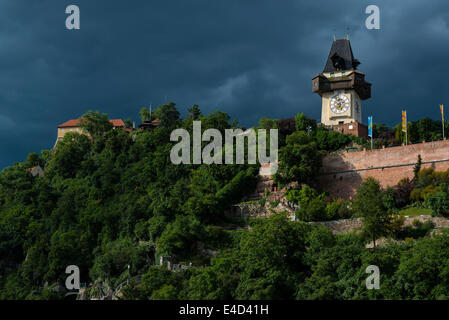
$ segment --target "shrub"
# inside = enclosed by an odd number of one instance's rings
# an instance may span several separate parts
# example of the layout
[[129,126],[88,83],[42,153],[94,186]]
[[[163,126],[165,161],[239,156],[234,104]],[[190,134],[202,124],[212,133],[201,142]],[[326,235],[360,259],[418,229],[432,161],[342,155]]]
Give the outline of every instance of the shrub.
[[411,243],[415,241],[413,240],[415,239],[409,237],[405,238],[405,240],[406,243]]
[[397,208],[401,208],[409,204],[410,202],[410,195],[414,188],[414,181],[413,181],[408,178],[403,178],[405,179],[400,180],[394,189],[395,189],[395,200],[396,206]]
[[299,205],[301,207],[296,211],[296,215],[299,220],[306,221],[320,221],[327,220],[326,208],[325,195],[324,193],[320,194],[314,189],[308,186],[303,186],[300,190],[296,189],[291,190],[287,191],[286,197],[288,201],[292,202]]
[[426,199],[426,198],[435,194],[439,191],[440,187],[438,186],[429,185],[423,189],[416,189],[413,191],[411,196],[414,201],[422,201]]
[[422,238],[429,235],[432,230],[433,230],[435,226],[434,225],[431,221],[427,221],[423,223],[421,222],[417,219],[416,219],[412,222],[412,226],[408,226],[399,231],[394,234],[394,238],[399,239],[404,239],[407,243],[407,239],[417,239]]
[[174,222],[167,225],[157,242],[157,248],[158,252],[181,257],[187,253],[191,252],[192,249],[196,242],[204,237],[205,233],[204,227],[194,216],[177,216]]
[[320,128],[317,132],[316,139],[318,146],[321,150],[334,151],[339,149],[343,147],[349,143],[352,139],[348,136],[335,131],[330,131]]
[[336,200],[336,201],[328,203],[326,207],[326,211],[327,219],[329,220],[333,220],[349,218],[352,216],[351,207],[351,202],[340,199]]
[[449,216],[449,194],[447,185],[443,184],[440,190],[434,193],[427,194],[425,197],[424,206],[432,210],[432,216]]

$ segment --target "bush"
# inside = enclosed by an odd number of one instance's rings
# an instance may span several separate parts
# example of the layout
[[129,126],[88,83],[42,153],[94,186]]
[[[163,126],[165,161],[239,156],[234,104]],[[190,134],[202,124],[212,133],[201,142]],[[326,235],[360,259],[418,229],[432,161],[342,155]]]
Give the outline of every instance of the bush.
[[407,240],[407,238],[416,239],[422,238],[429,235],[430,233],[434,228],[435,227],[432,221],[427,221],[423,223],[416,219],[412,222],[412,226],[408,226],[399,231],[394,234],[394,238],[399,240],[402,239]]
[[205,236],[205,228],[199,221],[199,220],[192,216],[177,216],[174,222],[167,225],[157,242],[157,251],[160,253],[165,253],[176,256],[181,257],[191,253],[197,241],[201,239]]
[[432,210],[432,216],[449,216],[449,194],[447,185],[443,184],[440,191],[438,191],[432,194],[427,194],[425,197],[424,206]]
[[414,187],[414,182],[408,178],[403,178],[405,179],[400,180],[394,189],[395,189],[395,200],[396,206],[397,208],[401,208],[409,204],[410,202],[410,196],[412,191]]
[[327,220],[326,208],[325,195],[324,193],[320,194],[314,189],[308,186],[305,186],[300,189],[301,190],[295,189],[287,191],[286,199],[289,201],[299,205],[301,207],[296,211],[297,219],[304,221],[320,221]]
[[[124,272],[133,274],[137,274],[147,267],[147,255],[149,251],[149,247],[138,244],[129,239],[118,239],[107,244],[95,258],[93,267],[90,271],[90,275],[92,279],[107,280],[105,279],[113,280],[113,282],[123,275]],[[130,268],[128,271],[128,264]]]
[[335,151],[343,147],[349,143],[352,139],[348,136],[335,131],[329,131],[321,127],[317,132],[316,139],[319,149],[324,150],[331,151]]
[[426,198],[435,194],[439,191],[440,187],[438,186],[429,185],[422,189],[416,189],[411,192],[411,196],[410,196],[413,201],[418,202],[424,201],[425,199]]
[[326,207],[326,211],[327,219],[330,220],[334,220],[350,218],[352,215],[351,208],[351,204],[349,201],[341,200],[343,199],[338,199],[338,200],[328,203]]

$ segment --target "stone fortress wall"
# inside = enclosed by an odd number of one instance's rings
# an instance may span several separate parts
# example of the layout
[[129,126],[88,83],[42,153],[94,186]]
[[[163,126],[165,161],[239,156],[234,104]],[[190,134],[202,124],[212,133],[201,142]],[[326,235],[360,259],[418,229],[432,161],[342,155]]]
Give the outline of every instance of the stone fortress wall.
[[449,140],[446,139],[441,141],[425,142],[417,144],[379,149],[328,155],[323,160],[323,167],[321,175],[316,179],[317,186],[335,196],[345,199],[351,199],[354,195],[356,189],[364,178],[372,177],[379,181],[383,187],[392,186],[396,185],[404,177],[413,178],[413,169],[417,162],[418,155],[421,155],[422,161],[422,168],[432,167],[437,171],[446,171],[449,167]]

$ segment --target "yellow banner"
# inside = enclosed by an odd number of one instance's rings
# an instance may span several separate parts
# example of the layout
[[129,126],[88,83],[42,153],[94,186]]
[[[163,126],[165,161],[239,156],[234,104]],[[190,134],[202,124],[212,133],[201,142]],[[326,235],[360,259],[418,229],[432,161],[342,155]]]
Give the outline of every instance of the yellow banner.
[[402,130],[403,132],[407,132],[407,118],[406,111],[402,111]]
[[444,121],[444,106],[442,105],[440,105],[441,114],[442,118],[443,123]]

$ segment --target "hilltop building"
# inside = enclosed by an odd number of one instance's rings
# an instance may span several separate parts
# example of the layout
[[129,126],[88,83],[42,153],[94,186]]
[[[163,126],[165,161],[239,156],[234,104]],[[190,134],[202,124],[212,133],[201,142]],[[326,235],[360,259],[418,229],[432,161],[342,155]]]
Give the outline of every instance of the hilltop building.
[[365,74],[356,69],[361,63],[354,56],[349,39],[338,39],[333,41],[332,45],[324,70],[313,78],[312,83],[312,91],[319,94],[322,99],[322,103],[321,124],[333,130],[341,132],[345,134],[352,134],[359,137],[367,137],[367,128],[362,122],[362,101],[371,98],[371,84],[365,81]]
[[152,121],[149,119],[146,120],[139,125],[139,129],[146,130],[152,130],[156,128],[160,125],[160,120],[156,118],[157,119],[152,120]]
[[[62,140],[66,133],[71,132],[77,132],[81,134],[86,134],[80,126],[80,120],[78,119],[73,119],[75,120],[70,120],[62,124],[57,127],[57,141],[58,141]],[[118,128],[126,130],[127,129],[125,124],[123,120],[119,119],[113,119],[108,121],[113,125],[114,129]]]

